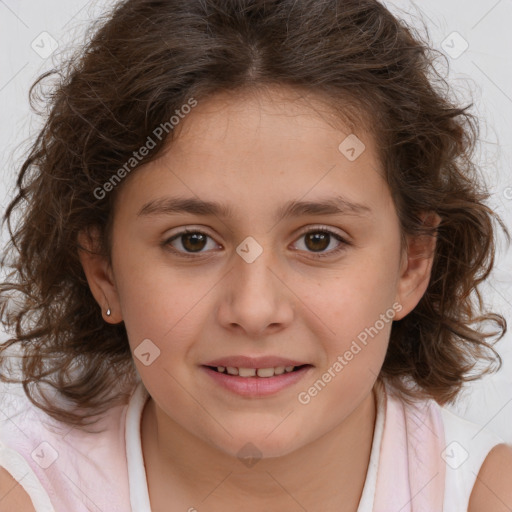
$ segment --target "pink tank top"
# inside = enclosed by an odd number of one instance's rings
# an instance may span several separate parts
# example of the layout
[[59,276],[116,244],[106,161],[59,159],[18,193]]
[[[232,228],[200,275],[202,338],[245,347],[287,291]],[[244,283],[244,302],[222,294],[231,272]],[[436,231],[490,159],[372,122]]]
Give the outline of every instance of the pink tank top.
[[126,451],[126,423],[128,406],[116,406],[90,429],[104,431],[99,433],[88,433],[54,420],[31,404],[25,403],[24,407],[8,419],[2,418],[0,429],[0,463],[25,489],[31,498],[37,512],[84,512],[88,511],[103,512],[131,512]]
[[[105,428],[102,433],[88,433],[53,420],[24,399],[24,405],[6,403],[4,395],[0,418],[0,463],[23,487],[31,499],[37,512],[151,512],[140,438],[140,423],[143,407],[150,395],[140,382],[127,405],[114,407],[93,429]],[[470,494],[479,469],[487,454],[501,439],[441,408],[434,401],[424,401],[410,406],[393,394],[387,386],[377,384],[375,388],[377,400],[377,416],[368,472],[358,512],[433,512],[466,510]]]

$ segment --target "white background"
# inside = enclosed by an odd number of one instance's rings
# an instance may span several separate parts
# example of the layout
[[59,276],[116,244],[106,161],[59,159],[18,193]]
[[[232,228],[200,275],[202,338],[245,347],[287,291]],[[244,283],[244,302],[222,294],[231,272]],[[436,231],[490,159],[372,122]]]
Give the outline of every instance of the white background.
[[[423,30],[418,20],[423,19],[429,30],[432,46],[445,52],[449,62],[449,79],[459,100],[475,103],[473,110],[482,118],[481,139],[478,157],[493,195],[490,204],[512,230],[512,56],[512,0],[430,0],[419,2],[408,0],[386,1],[389,8]],[[27,137],[35,134],[41,121],[29,111],[28,89],[37,76],[57,62],[61,52],[80,42],[86,23],[114,3],[110,1],[58,0],[0,0],[0,162],[0,203],[2,214],[12,194],[15,175],[28,145]],[[512,253],[502,242],[493,279],[483,288],[485,301],[507,317],[511,330],[497,347],[504,359],[503,370],[467,387],[454,409],[461,415],[490,429],[507,441],[512,441]],[[53,50],[52,44],[59,46],[48,58],[43,52]],[[5,231],[2,235],[2,248],[6,240]]]

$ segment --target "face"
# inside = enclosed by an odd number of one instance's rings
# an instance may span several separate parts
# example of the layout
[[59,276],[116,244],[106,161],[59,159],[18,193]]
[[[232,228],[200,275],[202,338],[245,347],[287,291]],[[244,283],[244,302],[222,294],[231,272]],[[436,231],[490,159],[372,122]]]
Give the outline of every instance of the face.
[[[385,357],[393,318],[398,320],[414,307],[424,291],[421,284],[429,266],[410,266],[401,256],[399,221],[371,137],[363,131],[356,132],[366,149],[354,145],[350,130],[331,126],[319,112],[320,103],[296,99],[291,91],[274,90],[270,95],[221,95],[199,104],[180,123],[178,137],[161,157],[134,172],[119,191],[113,225],[111,282],[95,280],[85,264],[91,288],[102,305],[106,296],[113,314],[109,321],[124,321],[136,367],[162,418],[228,454],[236,455],[247,442],[254,444],[267,457],[276,457],[305,446],[343,423],[370,394]],[[192,201],[221,204],[218,210],[193,205]],[[217,366],[226,368],[251,377],[218,372]]]

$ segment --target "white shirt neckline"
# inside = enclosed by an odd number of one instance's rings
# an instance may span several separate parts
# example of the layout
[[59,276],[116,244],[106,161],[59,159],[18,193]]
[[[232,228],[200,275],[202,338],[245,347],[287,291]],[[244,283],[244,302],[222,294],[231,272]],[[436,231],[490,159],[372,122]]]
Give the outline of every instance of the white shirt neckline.
[[150,396],[143,384],[140,381],[129,403],[126,418],[125,437],[126,435],[126,450],[131,509],[138,512],[151,512],[147,479],[142,450],[141,428],[142,412],[147,401]]

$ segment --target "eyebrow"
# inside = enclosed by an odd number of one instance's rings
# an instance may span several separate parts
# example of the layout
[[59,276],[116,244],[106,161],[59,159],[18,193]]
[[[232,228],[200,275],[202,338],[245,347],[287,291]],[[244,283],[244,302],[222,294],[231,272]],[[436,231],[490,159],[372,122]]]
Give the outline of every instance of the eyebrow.
[[[335,196],[316,201],[290,201],[278,209],[274,220],[278,222],[290,217],[309,215],[336,215],[367,216],[373,213],[369,206],[351,201],[341,196]],[[202,200],[196,198],[176,197],[166,197],[149,201],[142,206],[136,216],[145,216],[169,214],[186,213],[204,216],[235,217],[234,211],[228,204]]]

